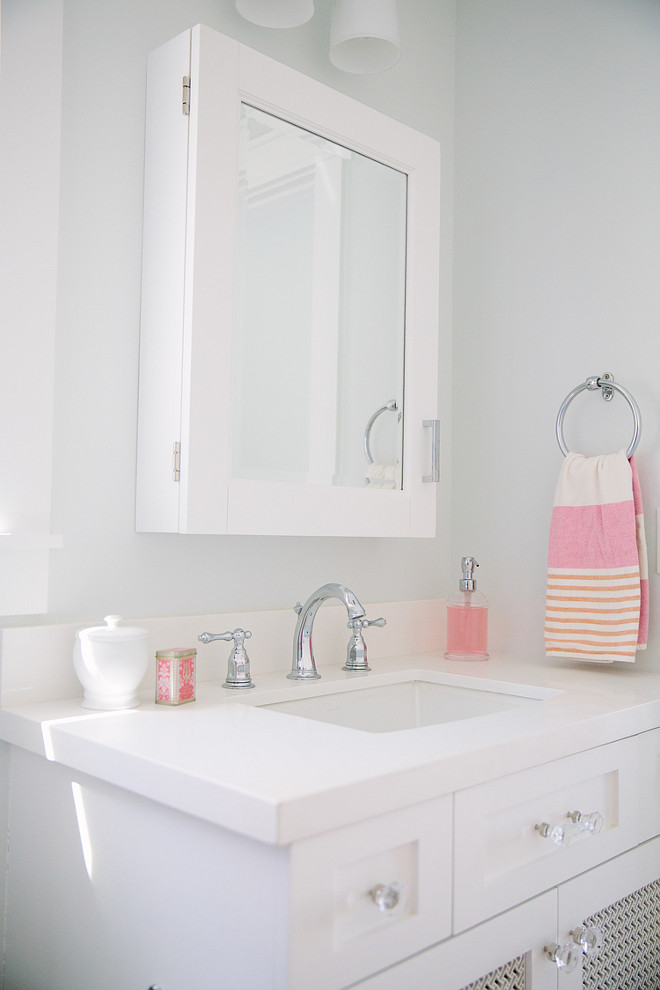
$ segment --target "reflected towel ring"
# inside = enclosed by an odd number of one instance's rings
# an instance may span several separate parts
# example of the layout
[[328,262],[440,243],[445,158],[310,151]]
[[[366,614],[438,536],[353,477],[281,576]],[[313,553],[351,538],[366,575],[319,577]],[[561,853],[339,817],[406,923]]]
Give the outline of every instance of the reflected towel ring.
[[370,418],[365,429],[364,438],[364,448],[367,459],[370,465],[374,463],[370,447],[370,436],[371,430],[376,420],[383,412],[390,411],[398,411],[397,401],[394,399],[388,401],[385,405],[381,406]]
[[603,398],[607,401],[611,400],[614,391],[619,392],[627,401],[632,412],[634,427],[632,440],[626,451],[627,458],[631,457],[638,445],[641,433],[641,415],[638,405],[628,390],[614,382],[612,374],[606,373],[601,376],[591,376],[583,383],[575,387],[566,397],[561,404],[556,421],[556,433],[558,444],[565,457],[569,451],[563,436],[563,422],[567,407],[573,399],[584,390],[592,391],[601,388]]

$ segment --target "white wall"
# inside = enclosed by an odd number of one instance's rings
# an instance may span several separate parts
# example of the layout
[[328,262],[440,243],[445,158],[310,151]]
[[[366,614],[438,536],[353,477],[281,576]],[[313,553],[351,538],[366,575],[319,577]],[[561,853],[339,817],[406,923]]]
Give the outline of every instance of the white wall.
[[[655,571],[655,508],[660,502],[660,389],[658,385],[660,338],[660,3],[648,0],[458,0],[457,15],[454,390],[453,559],[469,551],[480,560],[480,586],[491,602],[491,645],[541,655],[548,528],[554,490],[561,459],[554,432],[556,413],[565,395],[588,376],[609,371],[636,396],[643,416],[643,433],[636,457],[644,496],[651,571],[651,622],[649,655],[658,643],[660,589]],[[583,393],[565,416],[568,445],[592,454],[627,446],[632,435],[630,414],[620,398],[609,407],[593,394]]]
[[[648,0],[458,0],[456,18],[456,177],[453,481],[451,580],[447,580],[447,491],[440,500],[438,540],[414,541],[152,536],[133,532],[145,53],[195,22],[205,22],[439,139],[443,144],[442,325],[451,319],[454,0],[407,0],[401,3],[403,60],[387,73],[362,78],[341,73],[326,60],[330,0],[317,0],[317,14],[307,26],[284,33],[253,27],[236,15],[231,0],[114,1],[64,0],[62,159],[52,530],[64,534],[64,549],[52,552],[50,616],[92,620],[112,610],[131,615],[287,606],[326,579],[346,580],[366,600],[429,598],[452,589],[461,553],[472,552],[481,560],[480,585],[491,601],[491,645],[541,653],[547,528],[560,456],[553,433],[559,402],[585,376],[609,370],[636,395],[645,421],[637,460],[646,503],[651,570],[651,647],[658,642],[653,606],[659,604],[655,548],[655,507],[659,497],[657,360],[660,307],[656,259],[660,256],[660,3]],[[571,445],[624,445],[630,432],[627,413],[588,395],[566,417]],[[449,385],[446,348],[441,358],[441,389]],[[21,3],[31,13],[42,5],[39,0]]]
[[44,610],[47,606],[48,567],[51,500],[51,460],[53,417],[53,369],[56,316],[62,41],[62,0],[37,0],[27,5],[18,0],[5,0],[2,11],[2,43],[0,73],[0,324],[2,331],[0,370],[0,614]]
[[[64,548],[51,553],[50,617],[92,620],[114,611],[127,616],[289,606],[329,579],[347,582],[365,602],[436,597],[443,593],[448,544],[447,485],[440,502],[437,540],[300,539],[139,535],[134,533],[134,491],[140,289],[145,61],[148,52],[194,23],[203,22],[273,56],[441,140],[446,154],[441,320],[445,331],[440,377],[445,395],[449,386],[448,336],[451,282],[451,178],[453,106],[453,0],[407,0],[402,5],[402,57],[398,66],[378,76],[358,77],[338,72],[327,60],[330,0],[317,0],[317,13],[307,26],[283,32],[257,28],[238,17],[230,0],[173,0],[155,4],[149,0],[64,0],[62,147],[54,446],[53,530],[64,537]],[[22,0],[27,9],[39,0]]]

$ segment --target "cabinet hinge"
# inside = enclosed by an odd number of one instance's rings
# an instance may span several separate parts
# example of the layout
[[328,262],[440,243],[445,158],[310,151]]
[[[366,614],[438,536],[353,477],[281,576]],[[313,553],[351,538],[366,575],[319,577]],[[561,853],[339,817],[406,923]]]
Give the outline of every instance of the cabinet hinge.
[[190,76],[183,76],[182,81],[182,113],[185,115],[189,115],[190,111]]
[[172,463],[173,481],[178,482],[180,481],[180,460],[181,446],[180,442],[177,441],[173,443],[173,458]]

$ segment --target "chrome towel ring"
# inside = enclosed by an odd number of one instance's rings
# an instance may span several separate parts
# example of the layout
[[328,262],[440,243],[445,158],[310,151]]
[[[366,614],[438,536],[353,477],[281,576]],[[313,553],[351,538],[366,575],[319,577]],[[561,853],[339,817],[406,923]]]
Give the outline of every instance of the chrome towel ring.
[[602,390],[602,396],[605,401],[610,401],[615,391],[621,394],[627,401],[632,412],[634,425],[632,441],[626,451],[626,455],[629,459],[633,454],[638,444],[641,434],[641,415],[638,405],[628,390],[616,383],[610,373],[606,373],[601,376],[591,376],[583,383],[575,387],[566,397],[561,404],[556,421],[556,433],[558,444],[565,457],[569,451],[563,436],[563,423],[566,410],[571,401],[583,390],[595,390],[599,388]]

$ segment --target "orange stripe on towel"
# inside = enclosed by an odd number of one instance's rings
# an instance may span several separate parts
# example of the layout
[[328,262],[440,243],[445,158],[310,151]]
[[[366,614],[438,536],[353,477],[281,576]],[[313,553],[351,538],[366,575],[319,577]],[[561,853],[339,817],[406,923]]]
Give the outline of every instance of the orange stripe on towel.
[[635,595],[631,595],[602,598],[571,596],[561,596],[547,595],[547,601],[568,601],[580,603],[590,603],[594,604],[598,602],[608,603],[619,602],[629,602],[634,603],[640,601],[640,594]]
[[546,627],[547,639],[565,645],[569,637],[578,637],[571,641],[584,643],[591,642],[596,642],[601,639],[605,638],[616,646],[628,645],[632,642],[636,642],[636,629],[619,630],[615,633],[607,630],[587,630],[577,627],[558,630],[551,627]]
[[[548,589],[555,591],[562,591],[569,592],[590,590],[590,586],[586,581],[580,584],[568,585],[557,584],[553,581],[548,580]],[[628,592],[635,589],[635,587],[639,588],[639,578],[635,584],[631,582],[629,585],[609,585],[606,587],[591,589],[593,593],[598,594],[608,592]]]
[[[603,619],[584,619],[575,615],[570,616],[558,615],[545,615],[548,622],[578,622],[583,626],[590,625],[603,626]],[[634,626],[637,620],[632,615],[627,619],[607,619],[605,624],[609,626]]]
[[557,572],[548,571],[544,633],[546,654],[602,662],[635,658],[639,622],[640,574],[628,567],[595,574],[581,571],[569,573],[564,570]]
[[618,608],[614,609],[610,608],[606,609],[584,608],[586,607],[577,608],[569,606],[562,607],[558,606],[552,606],[548,605],[546,611],[549,612],[574,612],[579,611],[580,613],[600,615],[604,615],[617,614],[631,612],[631,608]]

